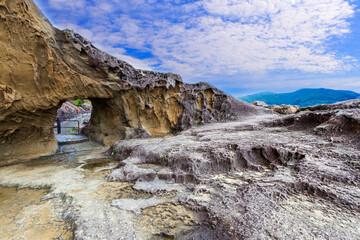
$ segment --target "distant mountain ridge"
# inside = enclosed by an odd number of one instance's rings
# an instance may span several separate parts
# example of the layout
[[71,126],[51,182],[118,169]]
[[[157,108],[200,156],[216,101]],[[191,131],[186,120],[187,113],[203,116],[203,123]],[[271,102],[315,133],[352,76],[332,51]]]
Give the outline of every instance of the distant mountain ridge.
[[304,88],[294,92],[286,93],[280,93],[264,92],[246,96],[238,98],[251,103],[255,101],[263,101],[270,105],[279,105],[283,104],[298,105],[301,107],[311,106],[323,104],[329,104],[337,102],[360,98],[360,94],[352,91],[340,90],[327,89],[323,88],[314,89],[308,88]]

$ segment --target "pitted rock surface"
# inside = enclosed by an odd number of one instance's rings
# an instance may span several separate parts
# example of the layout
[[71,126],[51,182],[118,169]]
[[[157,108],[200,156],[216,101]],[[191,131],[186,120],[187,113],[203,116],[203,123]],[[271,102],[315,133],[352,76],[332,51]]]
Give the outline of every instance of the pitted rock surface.
[[183,83],[181,77],[176,74],[139,70],[124,62],[98,49],[80,35],[70,30],[62,31],[53,27],[31,0],[1,0],[0,5],[0,160],[1,165],[53,152],[57,146],[52,127],[56,117],[56,112],[65,101],[77,99],[90,99],[93,105],[93,111],[89,126],[83,131],[93,140],[109,145],[116,140],[153,136],[160,136],[184,130],[196,124],[238,119],[242,117],[266,112],[262,109],[239,100],[206,83],[190,84]]
[[314,134],[325,137],[329,142],[340,143],[350,146],[360,148],[360,100],[351,100],[333,104],[321,105],[301,109],[304,110],[297,115],[293,115],[279,119],[273,122],[268,124],[268,126],[282,126],[286,127],[290,130],[305,130]]
[[[190,193],[179,199],[179,202],[186,205],[202,217],[200,222],[204,228],[216,229],[205,239],[218,239],[218,232],[225,239],[356,239],[360,238],[360,173],[360,152],[352,142],[335,143],[313,130],[323,126],[323,121],[311,122],[311,126],[301,119],[313,119],[315,112],[303,112],[298,115],[299,123],[294,127],[294,120],[287,124],[288,117],[265,115],[249,118],[240,122],[222,123],[215,123],[187,130],[175,136],[162,139],[129,140],[116,143],[108,150],[120,163],[118,168],[123,169],[123,162],[127,162],[131,159],[137,159],[133,164],[143,164],[150,163],[158,166],[157,177],[165,180],[169,183],[183,183]],[[324,120],[336,117],[336,113],[330,113]],[[332,121],[340,130],[342,123]],[[203,239],[199,236],[194,235],[188,239]]]
[[[92,142],[80,143],[48,157],[29,162],[0,167],[0,186],[51,189],[43,201],[50,200],[49,209],[56,208],[63,221],[71,223],[75,239],[284,239],[360,239],[360,199],[359,100],[302,109],[300,113],[289,116],[280,116],[238,100],[205,83],[186,84],[175,74],[139,70],[101,51],[79,35],[69,30],[61,31],[53,27],[30,0],[1,0],[0,8],[0,165],[22,161],[27,158],[48,153],[57,149],[52,129],[57,110],[63,102],[79,98],[89,98],[93,105],[93,114],[86,132],[91,139],[107,144],[123,139],[108,149],[106,159],[101,153],[106,149]],[[177,135],[164,138],[149,138],[153,136],[162,136],[170,133]],[[26,227],[37,224],[34,217]],[[25,216],[32,216],[33,212],[24,211]],[[218,123],[228,120],[233,122]]]

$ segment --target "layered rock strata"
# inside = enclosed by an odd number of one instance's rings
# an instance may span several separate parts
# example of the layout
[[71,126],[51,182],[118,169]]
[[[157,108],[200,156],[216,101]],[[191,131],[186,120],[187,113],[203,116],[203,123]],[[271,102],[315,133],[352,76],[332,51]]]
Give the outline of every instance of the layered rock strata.
[[183,83],[181,77],[175,74],[139,70],[124,62],[94,47],[90,42],[74,32],[67,30],[61,31],[53,27],[31,0],[1,0],[0,5],[0,147],[0,164],[10,163],[12,159],[23,159],[53,152],[57,146],[52,127],[56,117],[56,112],[63,102],[75,99],[90,99],[93,105],[93,112],[89,126],[85,131],[91,139],[107,144],[111,143],[115,140],[137,137],[164,135],[182,130],[196,124],[237,119],[242,116],[260,113],[264,111],[236,99],[205,83],[192,85]]
[[285,127],[290,130],[301,130],[309,132],[313,134],[321,136],[334,143],[342,143],[342,144],[355,147],[360,148],[360,100],[351,100],[332,104],[328,104],[304,108],[303,107],[300,113],[282,118],[281,118],[269,124],[275,127]]
[[[307,111],[297,115],[284,117],[276,116],[269,117],[259,116],[238,122],[224,123],[216,123],[187,130],[176,136],[163,139],[145,139],[141,141],[128,140],[115,143],[107,153],[119,161],[118,168],[106,178],[111,181],[149,181],[148,185],[154,184],[158,179],[165,180],[168,184],[181,183],[187,187],[188,194],[177,201],[202,216],[200,223],[204,226],[217,231],[207,233],[206,239],[219,239],[218,232],[223,239],[360,239],[360,232],[358,226],[360,222],[360,153],[353,140],[354,134],[358,134],[359,125],[352,125],[352,131],[348,130],[350,126],[340,119],[348,118],[335,112]],[[151,171],[146,172],[137,168],[145,164],[154,165],[151,177],[145,178]],[[333,141],[327,137],[333,134],[340,134],[342,141]],[[320,135],[316,132],[323,126],[329,126],[325,131],[326,135]],[[203,239],[199,235],[181,239]],[[359,112],[359,108],[350,110]],[[359,115],[353,113],[354,118]]]

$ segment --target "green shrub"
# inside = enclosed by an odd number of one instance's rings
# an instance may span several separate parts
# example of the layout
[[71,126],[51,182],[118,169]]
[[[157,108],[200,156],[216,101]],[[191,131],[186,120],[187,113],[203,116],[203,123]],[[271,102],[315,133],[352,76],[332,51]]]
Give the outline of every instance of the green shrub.
[[80,99],[76,99],[73,103],[75,103],[73,104],[79,107],[81,107],[84,102],[82,102],[84,101]]

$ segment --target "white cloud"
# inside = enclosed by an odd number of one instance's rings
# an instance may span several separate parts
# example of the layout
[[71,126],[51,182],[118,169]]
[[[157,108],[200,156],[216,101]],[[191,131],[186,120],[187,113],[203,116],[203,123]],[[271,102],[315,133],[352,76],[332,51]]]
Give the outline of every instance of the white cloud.
[[[177,72],[181,74],[188,79],[211,76],[219,74],[232,75],[249,72],[281,70],[299,70],[305,72],[313,72],[328,73],[340,71],[346,71],[354,67],[356,59],[350,56],[343,56],[329,48],[333,37],[342,38],[351,31],[348,20],[353,17],[355,12],[354,7],[346,0],[248,0],[199,0],[192,3],[183,4],[179,1],[172,1],[136,0],[126,1],[114,0],[83,5],[84,0],[74,2],[74,4],[89,10],[82,18],[88,18],[87,28],[74,26],[76,31],[93,41],[98,45],[105,46],[107,51],[142,67],[149,68],[149,64],[156,64],[158,70]],[[125,48],[139,49],[151,53],[151,59],[140,60],[127,56]],[[59,3],[66,5],[71,1],[65,0],[50,0],[57,7]]]
[[114,11],[114,7],[113,5],[106,2],[100,2],[98,3],[97,3],[96,7],[100,9],[98,10],[102,10],[103,12],[112,13],[110,12]]
[[124,61],[129,63],[135,68],[145,70],[153,70],[151,66],[150,67],[151,62],[150,60],[148,64],[146,60],[144,60],[138,59],[127,55],[121,54],[114,54],[114,56]]
[[75,24],[69,23],[65,24],[60,24],[56,25],[57,28],[62,29],[69,29],[74,31],[82,36],[87,39],[90,40],[94,38],[93,36],[94,36],[91,30],[84,28]]
[[[134,67],[138,69],[151,70],[153,69],[149,66],[155,62],[148,60],[143,60],[139,59],[126,55],[126,50],[123,48],[115,47],[107,42],[107,38],[106,35],[101,34],[102,35],[96,37],[94,33],[90,30],[74,24],[63,24],[55,26],[61,29],[69,29],[73,30],[89,40],[91,40],[95,47],[112,55],[120,59],[129,63]],[[97,32],[96,34],[100,34],[101,33]]]
[[86,0],[53,0],[49,0],[49,5],[55,9],[61,10],[66,8],[73,9],[81,8],[85,7],[86,3]]
[[354,13],[353,7],[345,0],[327,0],[323,1],[303,0],[275,0],[271,1],[257,0],[248,1],[236,0],[205,0],[201,2],[208,14],[198,15],[191,19],[187,18],[176,23],[170,21],[153,19],[151,28],[148,22],[126,16],[120,18],[118,31],[126,37],[122,39],[122,43],[136,48],[143,48],[150,44],[153,55],[162,63],[161,67],[168,70],[178,72],[186,76],[191,76],[196,73],[201,75],[222,73],[227,74],[233,74],[243,72],[280,69],[296,69],[308,72],[330,72],[350,69],[355,60],[348,56],[341,57],[325,48],[325,43],[333,36],[342,36],[350,31],[347,19],[352,17]]

